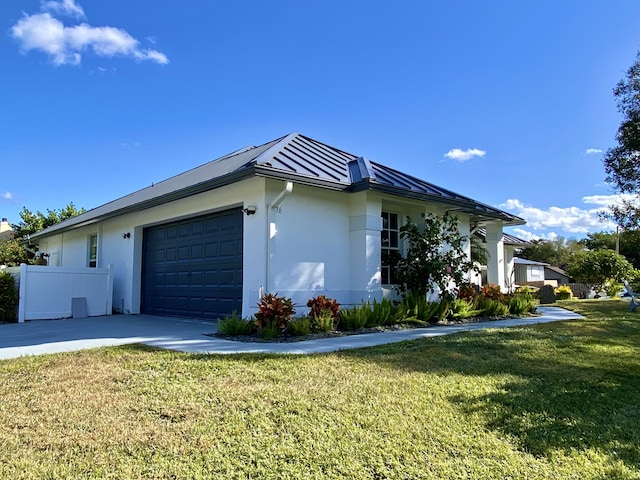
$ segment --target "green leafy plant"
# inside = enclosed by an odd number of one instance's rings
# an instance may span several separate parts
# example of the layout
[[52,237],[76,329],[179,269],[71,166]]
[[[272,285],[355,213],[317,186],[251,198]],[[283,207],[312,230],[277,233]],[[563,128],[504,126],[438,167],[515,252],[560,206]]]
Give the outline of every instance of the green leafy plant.
[[287,328],[287,333],[288,333],[294,336],[301,336],[308,335],[311,331],[311,319],[308,317],[300,317],[292,319]]
[[295,313],[293,304],[290,298],[281,297],[276,294],[265,294],[258,304],[259,311],[255,314],[256,324],[263,337],[277,333],[276,337],[286,328]]
[[335,330],[335,322],[333,314],[330,309],[322,309],[319,314],[313,314],[311,321],[311,325],[313,330],[318,332],[327,333]]
[[232,336],[245,335],[251,335],[255,330],[255,323],[251,320],[241,318],[236,311],[233,311],[231,316],[218,320],[218,332],[224,335]]
[[516,294],[509,298],[507,304],[509,313],[513,315],[523,315],[535,312],[535,305],[532,298],[529,294]]
[[368,317],[368,313],[363,306],[355,306],[350,308],[340,310],[340,321],[339,326],[342,331],[354,331],[362,328],[366,325]]
[[470,301],[465,298],[456,298],[453,302],[451,306],[451,317],[455,319],[465,319],[475,317],[482,314],[482,310],[476,308],[476,302],[473,300]]
[[395,271],[399,282],[398,289],[403,295],[408,291],[422,294],[438,291],[442,297],[448,291],[451,284],[460,285],[465,283],[465,279],[469,272],[477,268],[467,255],[464,249],[469,238],[459,233],[457,217],[447,212],[441,216],[426,213],[423,226],[419,226],[408,216],[406,222],[400,229],[400,237],[407,243],[406,254],[398,260]]
[[0,321],[16,321],[16,307],[18,304],[18,299],[19,297],[14,278],[9,274],[5,272],[0,272]]
[[370,322],[372,316],[375,320],[376,326],[389,325],[393,323],[393,306],[390,300],[384,297],[379,303],[375,298],[371,307],[372,313],[369,319]]
[[[434,316],[436,316],[440,306],[440,302],[432,302],[428,301],[425,294],[414,292],[409,292],[404,297],[401,306],[397,311],[396,319],[397,323],[404,323],[404,320],[412,318],[424,322],[430,322]],[[404,319],[402,319],[399,314],[404,315]]]
[[481,309],[484,315],[491,317],[496,317],[505,316],[509,314],[509,306],[505,304],[500,300],[495,299],[488,297],[480,296],[478,300],[478,309]]

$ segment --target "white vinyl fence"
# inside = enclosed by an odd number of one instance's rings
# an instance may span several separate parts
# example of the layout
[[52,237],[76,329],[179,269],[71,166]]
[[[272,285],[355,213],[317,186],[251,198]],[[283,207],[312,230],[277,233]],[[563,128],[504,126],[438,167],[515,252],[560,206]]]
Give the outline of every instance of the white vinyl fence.
[[14,276],[19,287],[18,321],[22,324],[25,320],[48,319],[110,315],[112,311],[113,277],[111,268],[77,268],[31,265],[23,264],[19,267],[12,267],[5,270]]

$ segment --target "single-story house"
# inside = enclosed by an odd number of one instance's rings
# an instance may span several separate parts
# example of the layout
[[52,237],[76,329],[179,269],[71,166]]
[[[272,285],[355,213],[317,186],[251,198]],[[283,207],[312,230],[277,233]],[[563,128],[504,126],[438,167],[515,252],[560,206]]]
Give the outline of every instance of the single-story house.
[[514,258],[514,271],[515,283],[518,285],[527,285],[540,287],[548,284],[554,286],[559,286],[556,280],[549,280],[545,278],[545,269],[550,265],[547,263],[541,262],[520,258]]
[[505,286],[503,226],[525,224],[521,218],[375,162],[294,132],[262,145],[247,147],[98,207],[32,235],[31,239],[48,258],[50,266],[112,267],[113,273],[113,305],[114,311],[200,318],[217,318],[236,311],[245,317],[254,314],[261,293],[277,293],[291,298],[303,308],[309,298],[322,294],[336,299],[342,304],[359,304],[364,300],[379,299],[393,292],[391,265],[384,264],[385,253],[403,250],[398,231],[407,216],[418,219],[426,213],[456,212],[463,236],[483,226],[491,261],[487,273],[489,282]]

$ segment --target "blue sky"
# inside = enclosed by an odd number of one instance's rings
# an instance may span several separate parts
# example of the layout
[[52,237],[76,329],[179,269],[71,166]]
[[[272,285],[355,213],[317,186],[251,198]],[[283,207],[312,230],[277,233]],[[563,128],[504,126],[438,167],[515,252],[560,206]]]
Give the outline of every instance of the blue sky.
[[191,1],[179,3],[158,1],[4,0],[0,3],[0,52],[2,88],[0,92],[0,215],[16,223],[23,205],[32,211],[61,208],[70,202],[87,210],[250,144],[256,145],[295,131],[524,217],[529,223],[511,232],[524,238],[583,237],[588,233],[611,229],[597,220],[596,212],[613,201],[611,189],[604,183],[603,152],[614,144],[620,119],[611,90],[634,61],[640,46],[640,3],[636,0],[400,1]]

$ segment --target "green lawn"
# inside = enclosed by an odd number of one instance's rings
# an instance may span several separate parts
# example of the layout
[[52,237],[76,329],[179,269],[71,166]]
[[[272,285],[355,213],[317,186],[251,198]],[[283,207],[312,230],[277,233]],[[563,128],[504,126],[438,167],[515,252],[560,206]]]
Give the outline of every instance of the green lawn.
[[132,346],[36,357],[0,362],[0,478],[292,478],[406,479],[423,478],[577,478],[640,478],[640,312],[629,314],[624,301],[582,301],[560,303],[587,316],[585,320],[549,324],[533,327],[482,331],[331,354],[308,356],[247,355],[237,356],[199,356]]

